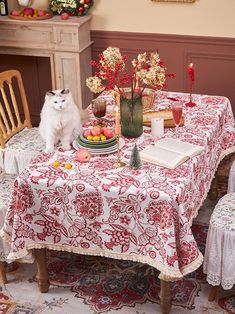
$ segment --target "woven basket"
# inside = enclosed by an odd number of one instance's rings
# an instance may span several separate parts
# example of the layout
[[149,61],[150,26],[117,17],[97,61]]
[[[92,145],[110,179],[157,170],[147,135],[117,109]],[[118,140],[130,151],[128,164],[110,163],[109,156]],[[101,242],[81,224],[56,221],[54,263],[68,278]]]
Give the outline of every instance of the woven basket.
[[[154,90],[149,88],[145,88],[143,93],[142,98],[143,112],[149,111],[149,110],[153,109],[154,102],[156,101],[157,93],[158,92]],[[127,98],[130,98],[131,96],[131,88],[128,87],[123,89]]]
[[152,89],[146,88],[144,91],[142,98],[143,112],[149,111],[149,110],[153,109],[153,106],[155,102],[157,97],[157,93],[156,91]]

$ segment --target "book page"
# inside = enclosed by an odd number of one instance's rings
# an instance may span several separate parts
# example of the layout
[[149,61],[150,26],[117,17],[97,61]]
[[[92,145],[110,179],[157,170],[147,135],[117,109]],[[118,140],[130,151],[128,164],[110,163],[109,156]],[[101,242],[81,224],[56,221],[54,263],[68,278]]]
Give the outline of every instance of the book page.
[[185,156],[192,157],[193,157],[201,153],[204,149],[204,147],[202,146],[196,145],[182,141],[177,139],[171,138],[160,139],[156,144],[155,142],[155,146],[160,148],[169,150],[170,151],[176,152]]
[[140,152],[140,156],[143,161],[145,161],[165,167],[171,169],[173,169],[188,159],[190,157],[168,150],[164,149],[160,147],[157,147],[153,145],[149,145],[151,146],[148,146]]

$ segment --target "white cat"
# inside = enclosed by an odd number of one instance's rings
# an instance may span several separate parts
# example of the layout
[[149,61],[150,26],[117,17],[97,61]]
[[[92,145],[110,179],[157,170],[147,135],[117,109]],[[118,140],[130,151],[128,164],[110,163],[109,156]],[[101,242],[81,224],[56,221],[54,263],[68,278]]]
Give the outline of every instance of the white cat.
[[39,132],[42,138],[45,140],[46,144],[45,152],[50,153],[54,151],[54,146],[60,141],[64,150],[68,150],[72,147],[70,145],[77,136],[81,134],[82,130],[81,118],[79,109],[75,104],[69,89],[65,89],[61,90],[58,90],[47,92],[45,96],[45,101],[41,113],[41,120],[39,126]]

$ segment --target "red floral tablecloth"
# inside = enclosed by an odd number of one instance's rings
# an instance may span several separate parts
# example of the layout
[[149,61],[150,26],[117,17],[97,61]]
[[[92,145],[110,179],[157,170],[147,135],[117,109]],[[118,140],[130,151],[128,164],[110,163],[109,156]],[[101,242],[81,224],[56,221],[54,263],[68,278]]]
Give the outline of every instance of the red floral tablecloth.
[[[11,249],[7,261],[17,260],[28,261],[34,260],[30,249],[46,247],[50,249],[70,251],[83,254],[98,255],[147,263],[160,270],[162,279],[166,280],[180,278],[199,267],[203,259],[191,231],[191,224],[207,194],[219,163],[225,155],[235,150],[235,124],[229,100],[224,97],[200,95],[194,95],[197,106],[193,108],[184,108],[185,116],[185,124],[179,131],[181,139],[191,143],[206,146],[205,152],[187,161],[175,169],[171,170],[148,163],[143,163],[140,169],[134,170],[127,167],[115,169],[113,165],[117,160],[117,153],[92,157],[89,163],[79,163],[75,161],[75,150],[64,152],[60,149],[51,155],[42,153],[16,179],[11,201],[1,235],[11,241]],[[137,139],[125,139],[125,144],[121,151],[121,159],[128,164],[134,143],[136,143],[139,150],[154,142],[149,128],[145,128],[143,135]],[[156,106],[161,107],[171,106],[166,96],[176,97],[186,102],[188,98],[187,94],[160,92]],[[174,129],[165,129],[164,137],[174,136]],[[51,165],[56,158],[62,163],[58,169]],[[72,163],[73,169],[67,170],[64,166],[66,162]],[[109,126],[113,123],[113,116],[108,114]],[[111,94],[106,96],[111,108],[112,102]],[[95,121],[91,120],[86,126]]]

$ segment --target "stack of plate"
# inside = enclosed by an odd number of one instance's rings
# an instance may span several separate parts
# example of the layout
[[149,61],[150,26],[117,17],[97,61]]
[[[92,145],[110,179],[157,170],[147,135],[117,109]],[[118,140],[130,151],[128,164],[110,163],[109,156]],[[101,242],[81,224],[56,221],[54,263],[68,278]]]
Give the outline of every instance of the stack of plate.
[[88,140],[81,135],[73,142],[73,145],[76,150],[77,149],[81,147],[86,148],[93,154],[108,154],[117,151],[117,141],[116,137],[113,137],[104,141],[92,141]]

